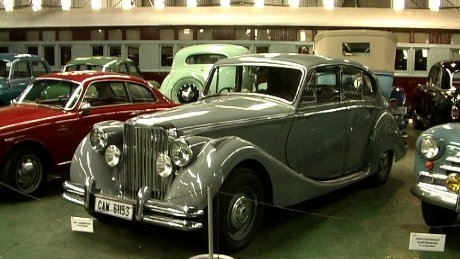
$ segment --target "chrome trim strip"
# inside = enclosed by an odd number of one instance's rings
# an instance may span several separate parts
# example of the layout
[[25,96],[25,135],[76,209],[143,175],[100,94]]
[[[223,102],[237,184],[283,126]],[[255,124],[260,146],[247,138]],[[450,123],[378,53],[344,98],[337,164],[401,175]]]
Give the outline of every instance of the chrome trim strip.
[[413,193],[421,199],[437,205],[449,209],[457,211],[455,212],[460,212],[460,195],[449,192],[446,187],[430,184],[420,182],[411,189],[412,193]]
[[451,157],[447,157],[446,160],[446,161],[456,163],[460,163],[460,157],[450,156]]
[[198,222],[190,221],[186,220],[174,219],[169,217],[159,216],[145,216],[143,220],[144,222],[156,225],[158,225],[178,230],[195,231],[203,228],[203,224]]
[[448,176],[447,176],[443,174],[434,173],[430,173],[425,171],[421,171],[420,170],[419,175],[422,176],[428,177],[441,180],[447,180]]
[[84,202],[83,197],[74,197],[72,194],[64,192],[62,195],[63,198],[69,201],[83,206],[84,204]]
[[445,165],[441,165],[440,168],[447,171],[451,171],[455,172],[460,173],[460,168],[455,166]]
[[182,206],[150,199],[146,201],[144,207],[149,210],[153,212],[169,215],[178,217],[189,218],[193,218],[200,217],[204,215],[204,211],[202,210],[198,210],[192,207]]
[[63,186],[64,190],[69,191],[67,192],[78,194],[76,195],[81,195],[83,197],[85,192],[84,188],[79,185],[78,185],[66,180],[63,184]]

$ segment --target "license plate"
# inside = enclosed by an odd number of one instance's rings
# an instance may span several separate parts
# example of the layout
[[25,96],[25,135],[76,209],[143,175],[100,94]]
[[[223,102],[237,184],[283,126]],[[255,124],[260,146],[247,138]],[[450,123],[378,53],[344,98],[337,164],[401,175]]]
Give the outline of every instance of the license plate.
[[98,197],[95,198],[94,210],[97,212],[117,217],[122,218],[128,220],[132,220],[133,216],[133,205],[111,200]]
[[395,109],[392,109],[392,113],[395,114],[399,114],[403,115],[407,114],[407,107],[402,106],[398,106],[400,107],[396,107]]

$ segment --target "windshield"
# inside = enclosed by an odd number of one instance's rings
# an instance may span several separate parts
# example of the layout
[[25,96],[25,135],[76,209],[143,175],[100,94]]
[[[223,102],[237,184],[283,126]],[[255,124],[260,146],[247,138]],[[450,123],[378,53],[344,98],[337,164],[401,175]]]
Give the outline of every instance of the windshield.
[[11,62],[4,60],[0,60],[0,78],[1,78],[5,79],[9,77],[10,70],[11,66]]
[[103,71],[104,67],[105,66],[100,65],[90,64],[73,64],[71,65],[66,65],[63,72],[80,71],[88,70],[95,71]]
[[203,95],[208,95],[234,92],[249,93],[260,93],[282,98],[288,101],[293,101],[302,76],[302,71],[295,68],[269,66],[247,65],[237,65],[233,66],[223,66],[215,68],[212,72],[208,86]]
[[32,83],[24,92],[20,97],[18,103],[31,103],[44,104],[54,106],[60,108],[72,108],[75,104],[80,94],[81,90],[76,89],[81,89],[77,83],[72,82],[68,81],[54,80],[37,80]]

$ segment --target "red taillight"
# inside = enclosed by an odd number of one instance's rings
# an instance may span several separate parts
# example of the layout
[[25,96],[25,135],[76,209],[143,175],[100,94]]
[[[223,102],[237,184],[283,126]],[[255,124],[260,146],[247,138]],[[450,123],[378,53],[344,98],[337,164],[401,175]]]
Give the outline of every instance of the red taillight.
[[429,160],[425,162],[425,166],[427,170],[432,170],[434,167],[434,162]]

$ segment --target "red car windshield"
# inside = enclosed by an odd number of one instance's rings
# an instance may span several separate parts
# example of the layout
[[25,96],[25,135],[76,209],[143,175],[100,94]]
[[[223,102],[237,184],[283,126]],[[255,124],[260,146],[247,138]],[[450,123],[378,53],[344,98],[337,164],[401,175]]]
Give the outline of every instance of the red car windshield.
[[21,96],[19,99],[19,103],[31,103],[44,104],[58,107],[63,108],[73,107],[78,99],[78,94],[74,94],[79,85],[76,83],[68,81],[54,80],[37,80],[30,85]]

